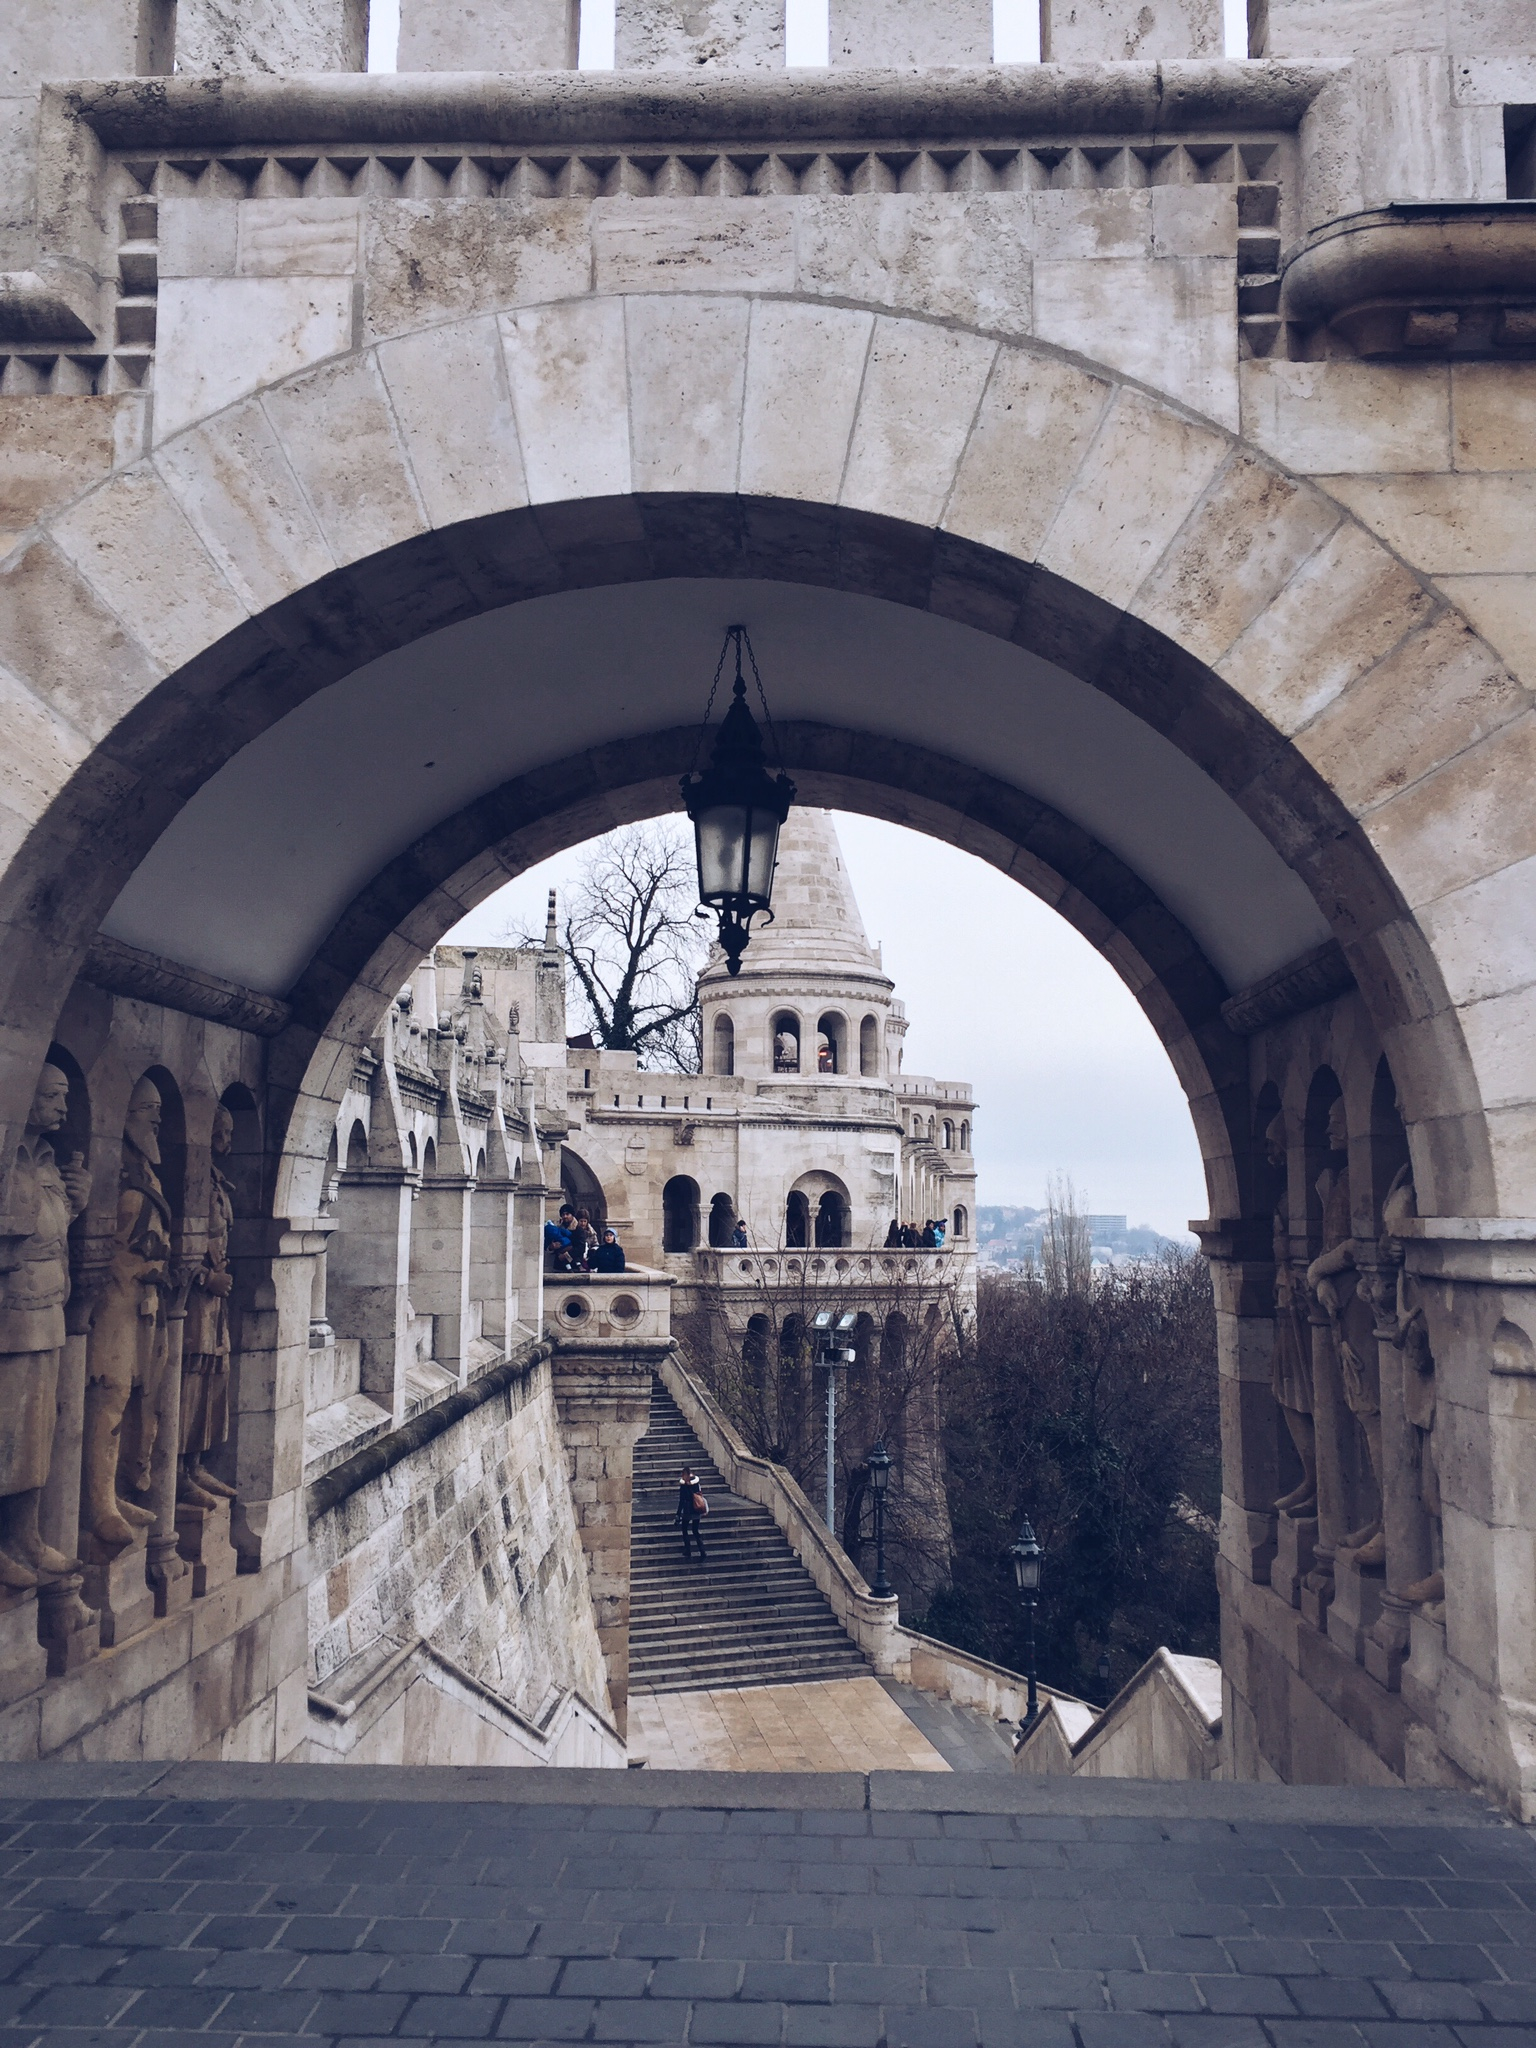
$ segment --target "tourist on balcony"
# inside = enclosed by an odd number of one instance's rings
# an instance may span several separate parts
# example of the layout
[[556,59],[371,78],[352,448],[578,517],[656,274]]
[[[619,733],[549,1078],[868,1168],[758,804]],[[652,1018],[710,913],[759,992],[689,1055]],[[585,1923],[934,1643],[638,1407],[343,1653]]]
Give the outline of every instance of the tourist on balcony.
[[893,1217],[889,1227],[885,1241],[885,1249],[900,1249],[903,1241],[902,1228],[898,1220]]
[[592,1224],[589,1212],[584,1208],[577,1211],[569,1226],[571,1263],[574,1268],[585,1269],[590,1265],[591,1257],[597,1246],[597,1234]]
[[622,1273],[626,1268],[625,1254],[612,1228],[605,1228],[602,1234],[602,1241],[592,1253],[589,1261],[590,1269],[599,1273]]
[[938,1240],[934,1224],[931,1219],[925,1222],[921,1235],[920,1242],[921,1249],[932,1250],[938,1248]]
[[731,1239],[731,1247],[736,1248],[747,1248],[749,1244],[749,1239],[745,1220],[739,1217],[736,1221]]
[[571,1228],[575,1217],[568,1206],[562,1206],[557,1221],[545,1221],[543,1234],[545,1255],[549,1270],[568,1271],[572,1268]]

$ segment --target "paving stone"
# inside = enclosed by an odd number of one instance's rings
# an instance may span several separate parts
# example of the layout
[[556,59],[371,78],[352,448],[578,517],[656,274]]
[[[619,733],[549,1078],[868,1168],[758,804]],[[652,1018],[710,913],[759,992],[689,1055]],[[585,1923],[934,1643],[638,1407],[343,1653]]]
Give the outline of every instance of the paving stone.
[[782,2036],[784,2008],[769,2002],[739,2004],[700,2002],[692,2007],[691,2040],[696,2043],[717,2044],[779,2044]]
[[587,2038],[596,2002],[547,1999],[508,1999],[495,2029],[498,2038],[519,2041],[579,2041]]

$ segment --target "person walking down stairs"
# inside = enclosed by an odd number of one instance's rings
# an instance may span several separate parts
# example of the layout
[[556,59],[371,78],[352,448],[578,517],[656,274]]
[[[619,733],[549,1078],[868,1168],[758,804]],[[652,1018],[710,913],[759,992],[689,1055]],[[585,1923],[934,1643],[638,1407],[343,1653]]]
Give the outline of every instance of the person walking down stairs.
[[702,1538],[701,1523],[708,1510],[707,1501],[701,1489],[700,1479],[690,1466],[684,1465],[679,1479],[678,1502],[674,1525],[682,1530],[684,1561],[690,1557],[690,1536],[697,1545],[699,1562],[705,1562],[707,1555]]

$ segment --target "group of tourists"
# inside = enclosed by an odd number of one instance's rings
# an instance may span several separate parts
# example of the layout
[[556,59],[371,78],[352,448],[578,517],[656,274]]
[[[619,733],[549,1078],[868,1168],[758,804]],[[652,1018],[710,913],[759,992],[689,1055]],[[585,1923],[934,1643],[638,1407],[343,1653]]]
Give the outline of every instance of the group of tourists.
[[606,1227],[599,1233],[594,1227],[587,1209],[574,1210],[570,1205],[561,1205],[556,1221],[546,1221],[543,1234],[546,1263],[549,1270],[557,1272],[589,1271],[603,1273],[624,1272],[625,1256],[614,1231]]
[[888,1231],[884,1249],[924,1250],[944,1249],[947,1227],[945,1218],[926,1220],[921,1226],[914,1223],[903,1224],[893,1218]]

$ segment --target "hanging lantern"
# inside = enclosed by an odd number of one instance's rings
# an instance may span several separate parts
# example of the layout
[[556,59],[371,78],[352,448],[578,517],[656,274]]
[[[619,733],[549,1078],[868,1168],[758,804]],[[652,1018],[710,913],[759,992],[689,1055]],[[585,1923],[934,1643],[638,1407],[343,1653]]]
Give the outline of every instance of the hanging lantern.
[[754,916],[772,918],[771,895],[779,833],[795,796],[794,785],[784,773],[768,773],[762,738],[748,705],[741,659],[744,645],[771,733],[771,720],[745,627],[730,627],[705,712],[706,725],[725,660],[734,642],[735,670],[731,701],[717,734],[709,766],[682,778],[683,802],[695,829],[700,905],[719,916],[719,939],[731,977],[738,975]]

